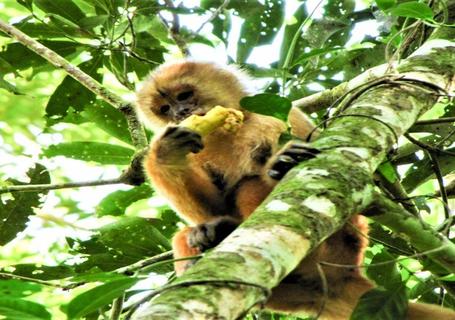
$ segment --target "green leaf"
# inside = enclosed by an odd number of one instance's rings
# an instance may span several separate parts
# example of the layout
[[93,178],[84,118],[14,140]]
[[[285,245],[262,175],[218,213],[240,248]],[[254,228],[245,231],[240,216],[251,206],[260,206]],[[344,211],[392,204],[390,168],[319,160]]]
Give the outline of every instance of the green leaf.
[[[0,72],[5,73],[13,72],[17,70],[23,70],[31,67],[35,68],[47,64],[46,60],[21,44],[19,43],[11,43],[4,47],[4,49],[0,53],[0,59],[12,66],[11,69],[3,69],[6,63],[3,63]],[[66,41],[54,41],[42,40],[41,43],[47,47],[55,51],[62,56],[66,57],[67,56],[75,53],[79,50],[85,48],[86,46],[74,42]]]
[[14,272],[12,274],[26,277],[34,279],[47,280],[52,280],[66,278],[74,275],[74,266],[63,265],[53,266],[47,266],[40,264],[16,264],[9,267],[14,268]]
[[99,286],[85,292],[77,296],[69,302],[66,309],[66,313],[69,319],[78,319],[98,309],[111,303],[116,298],[120,296],[129,288],[138,282],[140,280],[132,277],[127,279],[122,279],[113,281]]
[[239,39],[237,46],[237,56],[236,60],[239,64],[245,62],[255,46],[263,45],[271,42],[280,29],[284,16],[284,9],[285,1],[277,2],[279,1],[265,0],[263,4],[256,0],[252,1],[242,0],[244,1],[233,1],[228,8],[235,8],[239,13],[240,17],[244,18],[245,20],[241,27]]
[[[426,157],[416,162],[408,169],[402,182],[403,186],[407,192],[410,192],[426,181],[435,176],[434,171],[431,160]],[[443,176],[452,172],[455,170],[455,164],[454,157],[450,155],[446,154],[442,154],[437,156],[437,160]],[[453,153],[455,152],[455,148],[450,148],[445,150]]]
[[292,65],[295,66],[304,62],[310,59],[311,58],[325,54],[334,51],[343,50],[346,48],[340,47],[328,47],[330,48],[326,48],[314,49],[301,55],[297,58],[295,60]]
[[0,314],[3,319],[12,320],[34,320],[51,319],[51,315],[46,309],[43,305],[33,302],[25,300],[20,299],[16,299],[8,297],[0,297]]
[[34,0],[34,4],[46,13],[50,13],[58,15],[73,22],[77,24],[79,20],[85,17],[84,13],[81,10],[73,1],[61,0]]
[[416,1],[409,1],[411,2],[406,2],[398,4],[397,6],[389,10],[392,15],[397,16],[412,18],[418,19],[429,20],[433,19],[433,12],[431,8],[427,4]]
[[15,279],[10,280],[2,279],[0,282],[0,297],[19,297],[17,298],[28,296],[41,291],[42,290],[42,286],[38,284],[30,282],[26,282],[22,280],[13,280]]
[[[136,217],[124,217],[118,221],[102,227],[88,240],[67,239],[70,246],[73,250],[84,255],[85,261],[75,267],[78,273],[84,273],[91,271],[95,268],[101,271],[110,271],[123,266],[129,265],[139,260],[170,250],[171,247],[169,239],[171,234],[177,230],[176,221],[167,221],[159,219],[148,219]],[[166,273],[172,269],[172,264],[166,266]]]
[[386,162],[381,163],[377,170],[381,173],[382,176],[386,178],[388,182],[393,183],[395,183],[398,179],[398,175],[397,177],[396,171],[393,165],[388,161]]
[[377,288],[369,291],[362,296],[352,314],[350,320],[389,320],[404,319],[406,314],[408,305],[405,287],[401,285],[401,287],[392,291],[388,291],[383,289]]
[[107,164],[128,165],[135,151],[132,149],[120,146],[105,143],[84,141],[78,142],[71,142],[52,145],[43,150],[43,155],[47,157],[63,156],[74,159],[86,161],[93,161],[102,164]]
[[100,204],[96,207],[96,212],[98,216],[111,215],[116,216],[124,214],[126,209],[133,203],[139,200],[149,198],[153,195],[153,190],[146,184],[142,184],[142,185],[131,189],[126,191],[121,190],[113,192],[101,200]]
[[267,93],[257,94],[258,95],[243,98],[240,102],[240,105],[247,110],[253,112],[261,114],[275,117],[281,120],[286,121],[290,110],[292,106],[291,101],[286,98],[276,95]]
[[[47,194],[47,190],[40,192],[15,192],[11,193],[13,199],[2,202],[0,197],[0,245],[4,245],[14,239],[18,233],[24,230],[30,216],[35,214],[33,208],[39,208],[42,204],[42,195]],[[50,177],[48,172],[45,167],[37,163],[34,168],[30,169],[27,173],[27,175],[30,179],[30,184],[46,184],[50,183]],[[7,182],[13,185],[24,185],[28,184],[12,179],[7,180]]]
[[94,122],[97,126],[99,128],[116,138],[128,144],[132,145],[131,135],[128,129],[127,122],[124,115],[117,109],[106,103],[102,101],[96,104],[90,104],[86,105],[84,109],[80,115],[88,122]]
[[[66,76],[60,85],[59,85],[51,96],[46,106],[46,116],[48,119],[48,124],[52,125],[61,120],[66,116],[70,108],[77,112],[82,111],[86,106],[95,104],[96,98],[95,94],[90,91],[70,76]],[[85,62],[79,65],[80,69],[85,72],[99,82],[102,77],[98,72],[98,69],[102,67],[102,57],[99,56],[95,58]]]
[[96,27],[105,23],[109,17],[108,15],[96,15],[98,16],[93,16],[82,18],[84,19],[79,20],[79,24],[82,28],[87,29],[92,29]]
[[377,0],[375,1],[377,5],[380,9],[384,11],[391,8],[392,7],[396,5],[397,1],[395,0]]
[[402,284],[401,275],[395,261],[397,257],[389,253],[384,249],[379,253],[374,256],[367,270],[368,278],[373,280],[378,285],[382,286],[387,289],[393,291]]

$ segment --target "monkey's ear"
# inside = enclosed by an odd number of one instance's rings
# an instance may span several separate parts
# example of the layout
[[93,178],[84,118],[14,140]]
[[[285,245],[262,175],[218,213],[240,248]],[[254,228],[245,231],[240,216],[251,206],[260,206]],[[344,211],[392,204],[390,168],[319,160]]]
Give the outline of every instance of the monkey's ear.
[[288,117],[288,121],[291,127],[291,134],[305,141],[310,133],[311,133],[310,141],[313,141],[319,135],[320,131],[319,129],[314,130],[315,126],[311,119],[302,111],[296,107],[292,107],[289,113]]

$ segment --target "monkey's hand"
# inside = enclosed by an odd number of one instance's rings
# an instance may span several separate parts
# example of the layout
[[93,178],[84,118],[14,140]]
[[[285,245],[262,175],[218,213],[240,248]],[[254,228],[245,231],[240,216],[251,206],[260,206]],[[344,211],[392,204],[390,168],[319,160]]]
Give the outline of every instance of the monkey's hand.
[[179,126],[169,126],[165,131],[161,138],[157,142],[157,157],[160,161],[164,162],[177,163],[183,161],[188,153],[198,153],[204,147],[202,141],[201,135],[190,129]]
[[222,127],[226,130],[231,132],[235,132],[239,128],[243,121],[244,116],[242,112],[238,110],[230,108],[225,108],[221,106],[215,106],[204,115],[203,116],[193,115],[182,121],[180,125],[196,132],[202,136],[206,136],[218,128]]
[[214,247],[227,237],[240,223],[239,221],[231,217],[225,216],[203,224],[199,224],[190,231],[188,235],[188,244],[193,248],[197,248],[201,252]]
[[267,173],[272,179],[277,180],[282,179],[285,174],[296,165],[301,162],[315,157],[320,151],[314,148],[309,147],[308,144],[304,143],[300,141],[294,140],[285,145],[281,151],[277,155],[274,159]]

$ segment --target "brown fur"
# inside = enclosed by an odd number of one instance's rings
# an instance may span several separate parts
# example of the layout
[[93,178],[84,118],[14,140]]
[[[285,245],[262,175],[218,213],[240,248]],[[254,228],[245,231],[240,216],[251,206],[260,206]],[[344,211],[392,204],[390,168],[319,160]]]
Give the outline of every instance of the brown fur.
[[[268,154],[277,154],[279,136],[285,129],[285,124],[274,118],[248,112],[244,111],[245,121],[241,128],[234,134],[219,129],[203,139],[204,148],[200,152],[181,155],[175,152],[173,157],[160,155],[159,150],[163,148],[163,133],[157,133],[145,162],[145,169],[156,189],[167,198],[179,214],[192,224],[203,224],[227,216],[243,221],[260,204],[273,188],[275,181],[267,177],[266,172],[271,160],[266,161]],[[351,225],[346,225],[323,243],[309,256],[275,289],[266,307],[283,312],[316,314],[323,307],[321,319],[348,319],[360,296],[374,286],[360,275],[359,268],[347,268],[328,266],[322,267],[327,283],[327,297],[323,292],[324,287],[317,266],[320,261],[346,265],[360,265],[368,241],[358,233],[368,233],[365,217],[356,216],[351,219]],[[194,95],[190,100],[197,102],[192,114],[203,114],[216,105],[240,109],[239,100],[248,93],[239,79],[244,76],[237,71],[224,69],[213,64],[184,61],[159,67],[138,93],[138,109],[148,123],[154,126],[156,131],[178,122],[160,113],[160,106],[172,103],[181,91],[193,90]],[[186,227],[174,236],[173,247],[176,259],[200,253],[197,249],[190,246],[188,240],[193,227]],[[290,115],[293,132],[303,139],[312,129],[312,124],[304,115],[293,110]],[[432,314],[434,319],[450,319],[439,314],[440,308],[410,304],[409,319],[429,319],[427,315]],[[189,262],[176,262],[176,272],[181,275]]]

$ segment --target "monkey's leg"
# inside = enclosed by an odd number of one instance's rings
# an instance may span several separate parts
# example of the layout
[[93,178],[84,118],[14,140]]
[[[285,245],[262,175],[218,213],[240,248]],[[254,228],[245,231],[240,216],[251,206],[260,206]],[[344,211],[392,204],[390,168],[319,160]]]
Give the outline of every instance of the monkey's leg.
[[[172,245],[175,259],[184,258],[197,255],[216,246],[234,230],[239,225],[240,221],[228,216],[223,216],[206,223],[200,224],[194,227],[186,227],[175,234],[173,238]],[[178,276],[194,263],[194,260],[175,261],[175,269]]]

